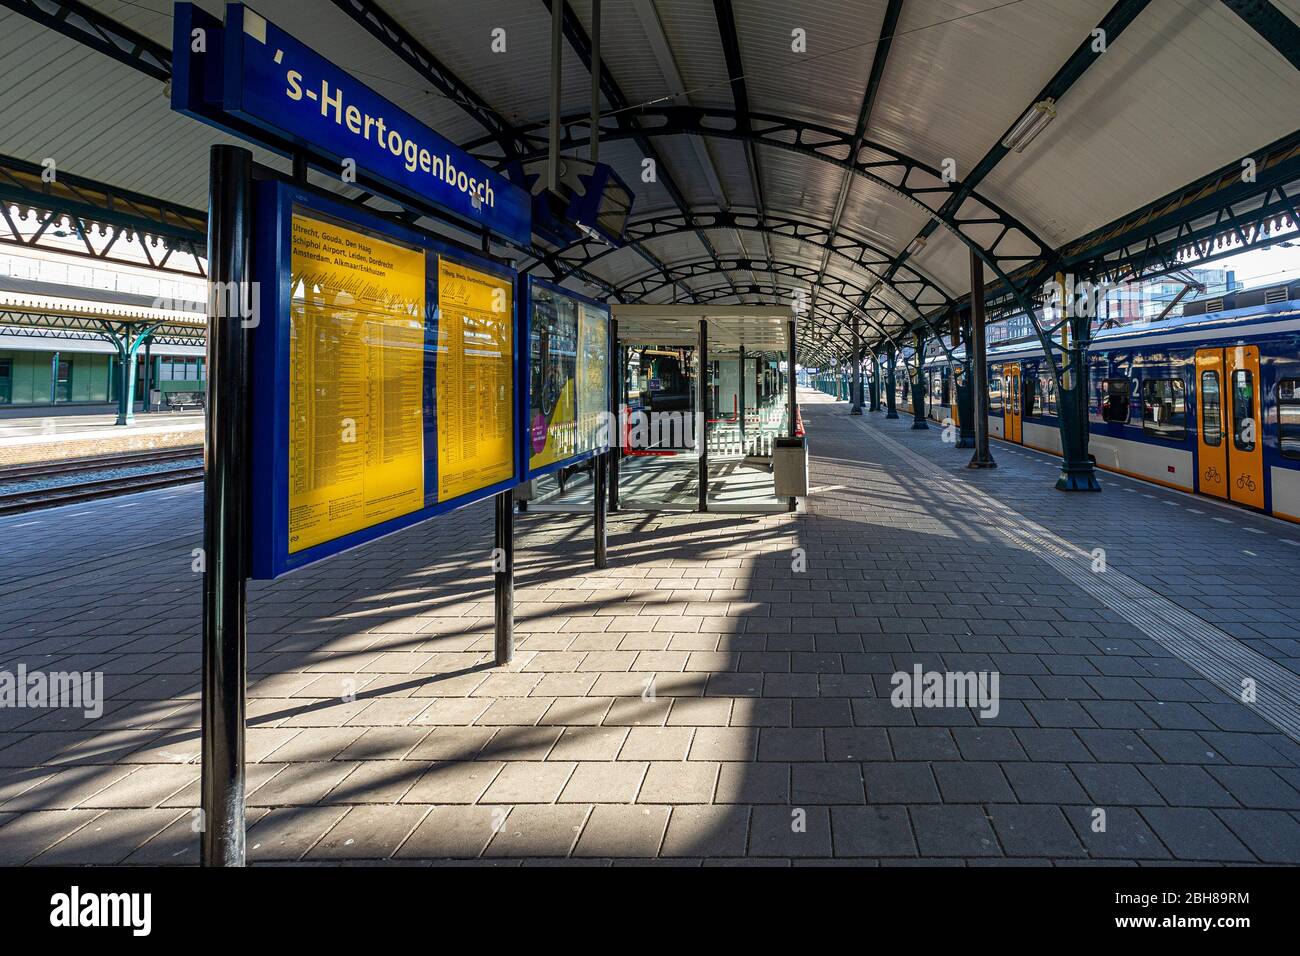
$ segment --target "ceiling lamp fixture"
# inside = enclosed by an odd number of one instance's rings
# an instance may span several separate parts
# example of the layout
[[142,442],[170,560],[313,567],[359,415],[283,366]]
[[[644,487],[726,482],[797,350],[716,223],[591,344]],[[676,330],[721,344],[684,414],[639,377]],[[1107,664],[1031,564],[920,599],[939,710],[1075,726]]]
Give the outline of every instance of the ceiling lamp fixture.
[[1015,125],[1003,140],[1001,145],[1007,149],[1019,153],[1027,147],[1057,115],[1055,99],[1049,97],[1034,104]]

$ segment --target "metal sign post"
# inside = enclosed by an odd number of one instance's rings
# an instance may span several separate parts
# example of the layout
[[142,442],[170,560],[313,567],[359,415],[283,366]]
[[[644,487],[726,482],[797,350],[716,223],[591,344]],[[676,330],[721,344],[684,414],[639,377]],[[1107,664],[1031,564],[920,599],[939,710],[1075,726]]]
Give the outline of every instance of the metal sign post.
[[202,608],[201,796],[201,865],[206,866],[243,866],[245,861],[245,715],[247,534],[249,479],[249,330],[244,327],[242,309],[229,309],[234,302],[242,306],[251,292],[250,257],[252,220],[252,154],[241,148],[219,145],[211,147],[208,234],[209,288],[207,362],[209,380],[206,407]]
[[495,662],[498,666],[510,663],[514,652],[513,612],[514,540],[514,511],[513,490],[499,492],[495,497],[495,545],[494,560]]

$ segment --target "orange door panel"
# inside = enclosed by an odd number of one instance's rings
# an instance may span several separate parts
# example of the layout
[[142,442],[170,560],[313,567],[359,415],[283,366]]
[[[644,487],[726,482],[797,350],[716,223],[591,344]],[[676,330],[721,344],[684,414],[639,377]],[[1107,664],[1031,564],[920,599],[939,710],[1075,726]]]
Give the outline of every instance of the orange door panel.
[[1195,358],[1195,392],[1197,396],[1198,444],[1198,463],[1197,490],[1205,494],[1221,498],[1228,498],[1228,475],[1227,458],[1230,439],[1225,429],[1224,357],[1222,349],[1205,349],[1197,352]]
[[1008,366],[1007,386],[1005,399],[1007,410],[1008,433],[1006,437],[1010,441],[1017,443],[1022,443],[1022,407],[1023,401],[1020,366],[1016,363]]
[[1259,377],[1259,352],[1256,346],[1236,346],[1225,349],[1226,411],[1225,443],[1228,453],[1228,490],[1232,501],[1262,509],[1264,505],[1264,487],[1260,414]]

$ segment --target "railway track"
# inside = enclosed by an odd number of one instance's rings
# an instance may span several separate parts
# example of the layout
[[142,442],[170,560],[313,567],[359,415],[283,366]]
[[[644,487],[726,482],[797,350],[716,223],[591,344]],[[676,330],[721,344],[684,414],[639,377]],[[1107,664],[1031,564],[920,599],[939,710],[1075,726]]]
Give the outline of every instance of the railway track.
[[120,453],[84,458],[19,465],[0,466],[0,484],[25,479],[51,477],[113,468],[155,464],[202,456],[203,445],[196,445],[137,452]]
[[[184,484],[203,479],[203,469],[201,465],[88,480],[42,488],[24,488],[0,492],[0,516],[18,514],[68,504],[79,503]],[[157,464],[194,458],[202,453],[201,445],[153,452],[102,456],[95,458],[26,466],[16,466],[0,469],[0,483],[95,472],[108,469]]]

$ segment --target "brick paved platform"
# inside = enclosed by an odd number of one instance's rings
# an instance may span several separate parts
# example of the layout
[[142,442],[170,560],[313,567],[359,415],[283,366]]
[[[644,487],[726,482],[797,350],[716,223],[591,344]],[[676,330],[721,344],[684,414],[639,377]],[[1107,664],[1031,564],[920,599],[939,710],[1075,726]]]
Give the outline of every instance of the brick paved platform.
[[[1279,728],[1297,709],[1288,696],[1300,662],[1300,529],[1103,474],[1104,494],[1063,496],[1050,490],[1056,467],[1046,457],[995,443],[996,472],[966,472],[967,453],[877,414],[858,418],[806,394],[815,495],[800,515],[612,515],[609,570],[590,570],[590,521],[578,515],[532,514],[518,518],[517,662],[491,669],[490,506],[477,506],[252,591],[248,734],[251,861],[436,860],[733,863],[1300,863],[1300,746]],[[0,520],[0,668],[104,671],[108,703],[97,721],[70,711],[0,710],[0,863],[194,863],[198,765],[198,579],[189,568],[198,539],[199,495],[195,488]],[[989,720],[969,708],[894,708],[889,676],[919,664],[926,671],[997,671],[1001,709]],[[1214,660],[1242,663],[1260,672],[1260,707],[1248,708],[1222,685]],[[1196,631],[1199,672],[1177,654]],[[1107,571],[1093,572],[1095,548],[1105,549]],[[794,548],[805,552],[806,571],[792,570]]]

